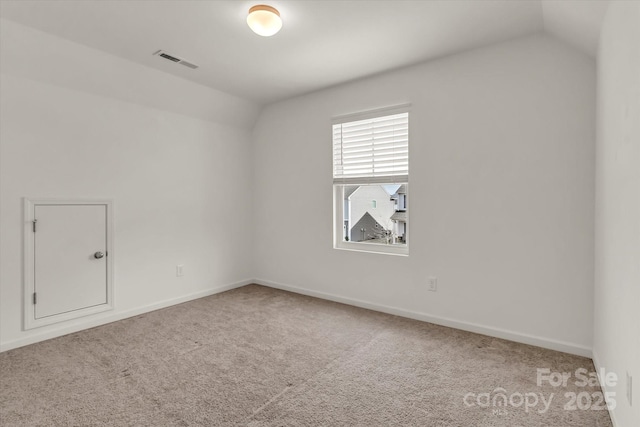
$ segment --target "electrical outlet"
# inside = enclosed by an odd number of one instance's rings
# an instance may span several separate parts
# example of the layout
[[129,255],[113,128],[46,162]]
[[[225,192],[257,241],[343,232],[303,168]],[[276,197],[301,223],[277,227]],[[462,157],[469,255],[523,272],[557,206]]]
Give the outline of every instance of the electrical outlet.
[[633,389],[632,382],[632,377],[627,371],[626,376],[626,380],[627,378],[626,385],[626,393],[629,405],[630,406],[632,406],[632,393]]
[[428,280],[428,290],[433,292],[437,291],[437,278],[435,277],[429,277]]
[[176,277],[180,277],[184,276],[184,265],[182,264],[176,266]]

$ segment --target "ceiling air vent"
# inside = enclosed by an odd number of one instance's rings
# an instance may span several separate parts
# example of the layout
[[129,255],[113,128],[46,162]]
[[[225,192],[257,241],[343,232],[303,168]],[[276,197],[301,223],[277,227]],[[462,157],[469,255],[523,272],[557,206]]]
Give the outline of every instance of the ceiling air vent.
[[196,65],[190,62],[170,54],[161,50],[157,50],[153,55],[157,55],[168,60],[185,66],[189,68],[194,69],[198,68],[198,65]]

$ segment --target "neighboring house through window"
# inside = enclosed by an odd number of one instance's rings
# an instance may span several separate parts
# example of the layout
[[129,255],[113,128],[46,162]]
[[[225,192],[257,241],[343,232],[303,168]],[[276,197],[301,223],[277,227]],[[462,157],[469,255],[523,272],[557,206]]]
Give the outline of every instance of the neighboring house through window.
[[408,106],[402,106],[338,118],[333,121],[333,152],[334,158],[333,175],[335,206],[335,248],[348,249],[398,254],[408,254],[408,237],[407,233],[408,213],[409,145],[409,119]]

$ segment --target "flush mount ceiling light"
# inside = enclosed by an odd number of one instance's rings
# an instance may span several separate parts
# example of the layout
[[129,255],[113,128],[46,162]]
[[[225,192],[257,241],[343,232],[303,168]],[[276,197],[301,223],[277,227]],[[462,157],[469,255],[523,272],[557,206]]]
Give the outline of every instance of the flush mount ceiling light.
[[257,5],[250,8],[247,18],[247,25],[257,34],[266,37],[276,34],[282,27],[282,20],[278,11],[278,10],[273,7],[266,5]]

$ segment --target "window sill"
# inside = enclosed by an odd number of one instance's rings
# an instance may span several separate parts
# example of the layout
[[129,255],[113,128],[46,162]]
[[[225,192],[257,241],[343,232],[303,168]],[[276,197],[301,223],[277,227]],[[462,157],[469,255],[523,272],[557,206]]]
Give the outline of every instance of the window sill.
[[378,254],[401,256],[409,257],[409,250],[408,245],[404,244],[389,245],[385,244],[367,243],[357,243],[340,241],[334,245],[334,249]]

